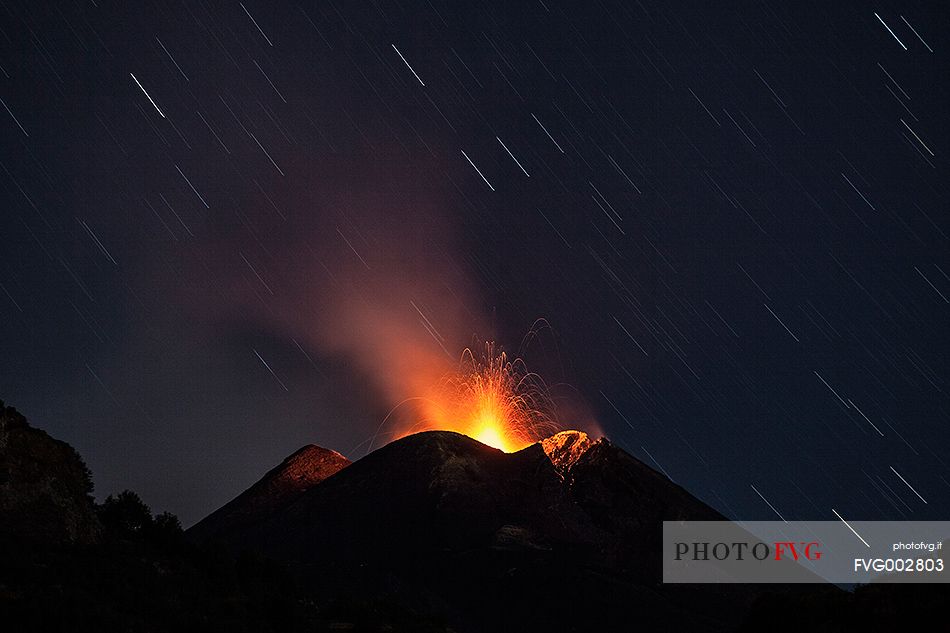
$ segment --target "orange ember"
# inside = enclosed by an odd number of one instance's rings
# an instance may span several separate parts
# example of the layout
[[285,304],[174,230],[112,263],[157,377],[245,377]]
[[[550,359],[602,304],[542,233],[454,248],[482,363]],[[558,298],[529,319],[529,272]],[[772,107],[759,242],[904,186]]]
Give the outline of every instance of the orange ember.
[[496,352],[494,344],[488,342],[481,354],[477,355],[467,348],[463,353],[457,370],[444,377],[434,395],[426,399],[425,421],[421,423],[424,427],[452,430],[465,434],[483,443],[507,452],[517,451],[557,431],[554,415],[554,406],[540,377],[527,371],[521,358],[510,362],[505,352]]

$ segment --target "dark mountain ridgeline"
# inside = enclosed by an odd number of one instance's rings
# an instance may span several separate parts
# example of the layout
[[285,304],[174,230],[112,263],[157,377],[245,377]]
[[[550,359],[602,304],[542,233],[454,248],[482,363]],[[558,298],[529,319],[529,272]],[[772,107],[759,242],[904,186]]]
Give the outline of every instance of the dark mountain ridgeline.
[[[253,523],[238,520],[229,526],[218,525],[218,541],[238,550],[249,549],[301,566],[326,594],[386,596],[421,610],[436,610],[471,630],[526,630],[541,626],[556,630],[582,630],[592,625],[611,628],[624,625],[633,609],[645,624],[675,623],[685,629],[719,630],[736,625],[756,594],[741,588],[710,591],[733,608],[682,608],[689,591],[659,584],[662,521],[687,518],[717,520],[721,515],[605,439],[592,440],[577,432],[567,432],[509,455],[454,432],[428,431],[394,441],[304,492],[296,500]],[[557,595],[574,596],[581,609],[539,611],[538,607]],[[200,522],[191,532],[200,537],[206,531]]]
[[174,514],[154,514],[136,494],[126,491],[95,504],[89,471],[75,449],[32,427],[14,409],[0,405],[0,619],[9,630],[98,631],[317,631],[328,630],[433,632],[528,631],[886,631],[932,625],[947,599],[946,586],[866,586],[849,593],[825,586],[782,587],[661,585],[659,543],[662,520],[722,518],[717,512],[607,440],[568,431],[509,455],[454,432],[426,432],[391,443],[352,464],[336,452],[310,445],[294,453],[247,490],[184,534]]
[[[155,515],[135,493],[126,490],[97,505],[92,497],[92,482],[88,468],[74,448],[29,425],[21,414],[0,402],[0,629],[7,631],[60,631],[72,633],[114,631],[145,632],[203,631],[256,632],[311,632],[350,627],[354,630],[445,631],[444,625],[425,614],[413,613],[400,605],[378,600],[338,601],[317,598],[306,583],[285,565],[249,554],[236,554],[214,546],[196,546],[185,539],[177,518],[166,512]],[[319,479],[316,464],[329,469],[337,454],[310,446],[296,455],[325,456],[301,465],[288,458],[283,477],[275,480],[289,485],[269,488],[278,500],[293,490],[291,483]]]
[[192,537],[201,540],[213,538],[220,532],[226,532],[238,526],[252,525],[281,510],[289,505],[310,488],[349,465],[350,461],[335,451],[322,448],[312,444],[303,447],[286,458],[283,462],[267,473],[257,482],[230,502],[203,519],[189,530]]

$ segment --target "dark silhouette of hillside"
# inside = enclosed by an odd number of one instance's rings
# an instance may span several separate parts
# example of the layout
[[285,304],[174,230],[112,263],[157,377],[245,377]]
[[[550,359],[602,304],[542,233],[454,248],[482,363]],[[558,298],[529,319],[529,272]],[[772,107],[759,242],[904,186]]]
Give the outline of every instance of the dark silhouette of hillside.
[[99,526],[93,510],[91,474],[79,454],[67,443],[54,439],[43,431],[30,426],[25,418],[14,407],[7,407],[0,399],[0,533],[4,538],[49,543],[71,542],[86,543],[94,542],[99,536]]
[[[229,525],[215,520],[215,541],[237,551],[252,550],[295,565],[326,595],[392,599],[422,612],[434,612],[462,631],[546,630],[559,631],[618,630],[634,619],[647,631],[669,626],[678,630],[728,630],[735,627],[761,591],[741,586],[705,587],[664,586],[660,583],[662,520],[721,520],[721,515],[666,478],[605,439],[592,440],[574,430],[509,455],[455,432],[429,431],[396,440],[306,490],[292,503],[278,507],[251,522],[239,520]],[[202,521],[188,532],[199,541],[209,532]],[[539,608],[562,595],[565,608]]]
[[409,631],[413,632],[548,631],[827,631],[948,630],[941,619],[948,597],[946,585],[883,585],[859,587],[853,594],[826,587],[665,586],[658,582],[660,521],[669,518],[719,518],[718,513],[611,443],[568,431],[514,454],[505,454],[456,433],[426,432],[393,443],[350,465],[338,454],[311,445],[295,453],[248,490],[185,534],[174,514],[154,512],[131,490],[94,502],[89,471],[73,448],[30,426],[20,413],[0,404],[0,622],[10,631]]
[[314,631],[338,630],[445,631],[444,626],[425,615],[417,615],[399,605],[378,601],[348,602],[319,599],[304,580],[285,565],[251,554],[230,552],[215,546],[197,546],[184,538],[178,518],[168,512],[156,514],[131,490],[108,496],[102,504],[94,504],[90,474],[79,454],[71,447],[30,426],[22,415],[0,402],[0,629],[5,631],[138,632],[209,631],[255,632]]
[[251,525],[287,507],[309,489],[350,464],[348,459],[336,452],[313,445],[307,445],[286,458],[283,462],[267,473],[257,482],[230,502],[207,517],[189,530],[194,539],[203,540],[214,538],[221,532],[232,530],[244,525]]

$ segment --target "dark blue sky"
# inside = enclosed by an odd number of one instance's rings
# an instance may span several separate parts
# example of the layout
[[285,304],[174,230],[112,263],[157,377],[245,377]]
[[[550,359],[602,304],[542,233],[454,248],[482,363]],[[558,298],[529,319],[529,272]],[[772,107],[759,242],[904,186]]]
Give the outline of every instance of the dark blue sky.
[[[86,456],[101,496],[131,486],[153,505],[193,522],[229,499],[302,444],[314,442],[356,458],[398,395],[378,368],[401,367],[388,330],[419,325],[417,346],[437,349],[413,310],[419,305],[457,353],[477,335],[516,351],[538,317],[550,324],[523,352],[528,365],[557,386],[564,426],[593,418],[605,434],[727,515],[744,519],[788,519],[860,519],[945,518],[950,482],[947,380],[950,216],[947,204],[950,87],[945,3],[748,2],[304,3],[41,3],[7,3],[0,14],[0,197],[0,397]],[[374,328],[351,318],[347,305],[373,306]]]

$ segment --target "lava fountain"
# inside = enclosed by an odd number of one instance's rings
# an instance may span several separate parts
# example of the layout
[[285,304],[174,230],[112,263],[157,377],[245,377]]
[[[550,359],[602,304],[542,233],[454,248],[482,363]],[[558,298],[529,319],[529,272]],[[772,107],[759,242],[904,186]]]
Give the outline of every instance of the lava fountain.
[[536,374],[528,371],[522,359],[510,360],[504,351],[498,351],[493,342],[486,342],[482,350],[477,353],[468,348],[462,353],[457,370],[443,377],[433,395],[423,401],[424,418],[415,427],[454,430],[506,452],[517,451],[558,431],[554,403],[543,380]]

